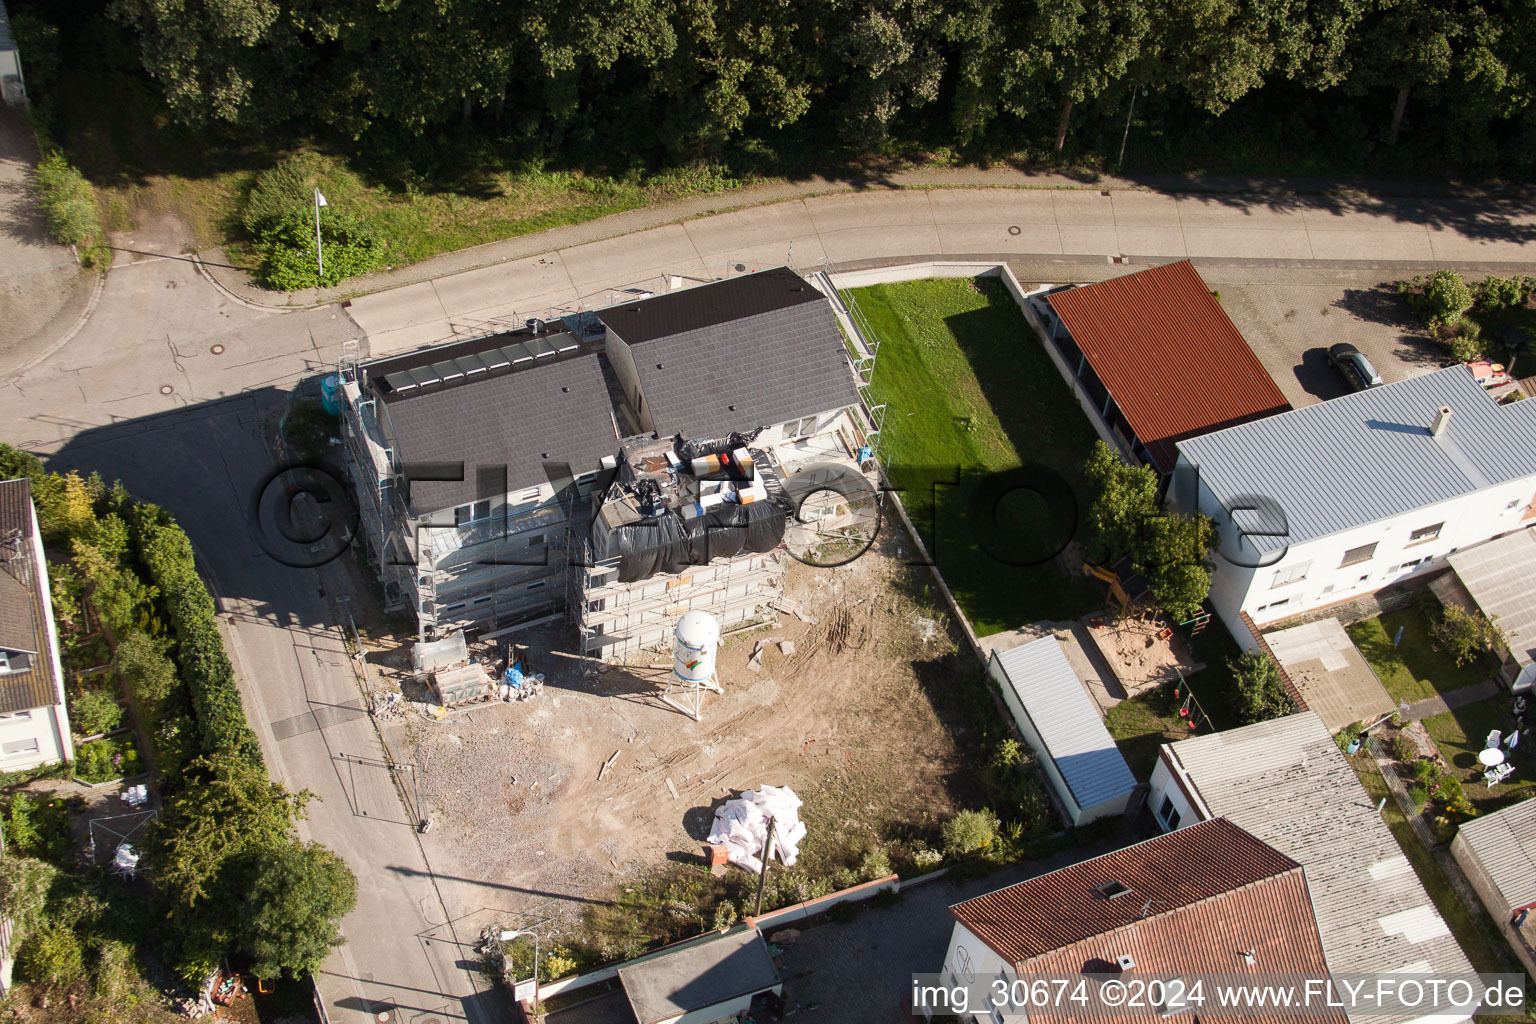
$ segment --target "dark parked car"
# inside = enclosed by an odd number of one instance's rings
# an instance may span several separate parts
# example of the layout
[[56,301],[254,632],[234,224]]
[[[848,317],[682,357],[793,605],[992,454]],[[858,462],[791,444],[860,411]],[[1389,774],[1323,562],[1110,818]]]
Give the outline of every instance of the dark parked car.
[[1338,369],[1351,390],[1359,391],[1383,385],[1383,380],[1369,360],[1352,345],[1345,343],[1338,343],[1328,349],[1329,364]]

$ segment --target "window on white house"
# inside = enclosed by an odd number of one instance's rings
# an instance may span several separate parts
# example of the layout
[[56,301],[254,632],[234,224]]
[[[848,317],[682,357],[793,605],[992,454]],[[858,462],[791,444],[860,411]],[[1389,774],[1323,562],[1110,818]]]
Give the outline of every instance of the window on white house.
[[490,519],[491,503],[489,499],[454,508],[455,527],[467,526]]
[[29,720],[32,718],[32,710],[23,710],[0,714],[0,721]]
[[1329,595],[1333,592],[1335,588],[1333,584],[1329,584],[1322,589],[1321,594],[1323,596]]
[[1160,810],[1159,816],[1169,830],[1175,830],[1179,827],[1180,815],[1170,796],[1165,795]]
[[1372,559],[1377,546],[1377,542],[1346,550],[1339,567],[1344,567],[1368,561]]
[[783,429],[785,438],[793,438],[805,436],[812,434],[816,427],[817,417],[811,416],[784,424]]
[[7,757],[39,752],[39,744],[37,738],[29,738],[7,742],[0,744],[0,753]]
[[1310,560],[1296,565],[1276,570],[1271,589],[1280,587],[1306,579],[1310,568]]
[[533,546],[543,544],[545,540],[545,534],[536,534],[528,537],[526,542],[529,547]]
[[1411,570],[1430,561],[1430,557],[1425,557],[1402,563],[1398,568],[1401,572]]
[[1430,541],[1438,538],[1443,527],[1444,522],[1412,531],[1408,540],[1409,545]]
[[520,496],[520,500],[525,501],[533,500],[539,497],[540,492],[540,488],[536,487],[524,491]]

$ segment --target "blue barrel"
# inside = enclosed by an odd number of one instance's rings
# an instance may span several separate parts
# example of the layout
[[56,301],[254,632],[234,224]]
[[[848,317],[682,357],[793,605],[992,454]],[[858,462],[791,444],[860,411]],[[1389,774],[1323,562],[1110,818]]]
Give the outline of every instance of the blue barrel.
[[321,393],[322,407],[329,415],[340,415],[341,409],[341,384],[339,375],[331,374],[323,378],[321,384]]

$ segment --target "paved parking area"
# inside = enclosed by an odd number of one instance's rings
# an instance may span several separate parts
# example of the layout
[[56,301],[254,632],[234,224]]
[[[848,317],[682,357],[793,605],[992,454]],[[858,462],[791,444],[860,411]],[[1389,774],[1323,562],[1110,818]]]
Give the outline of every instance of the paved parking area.
[[1289,401],[1297,408],[1348,393],[1342,377],[1327,363],[1326,347],[1339,342],[1354,344],[1374,365],[1387,383],[1435,370],[1444,358],[1439,347],[1428,340],[1388,283],[1372,281],[1313,283],[1294,283],[1291,274],[1274,270],[1271,281],[1221,282],[1217,274],[1206,274],[1210,285],[1220,292],[1222,305]]

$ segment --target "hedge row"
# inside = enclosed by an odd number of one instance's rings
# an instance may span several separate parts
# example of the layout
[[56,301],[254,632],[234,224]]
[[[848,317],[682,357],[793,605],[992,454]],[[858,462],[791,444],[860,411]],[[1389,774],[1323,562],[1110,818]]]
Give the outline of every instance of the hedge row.
[[190,695],[201,738],[201,747],[206,754],[233,753],[255,764],[263,763],[257,738],[247,722],[231,665],[218,630],[214,603],[196,569],[192,546],[184,531],[160,507],[141,503],[132,509],[138,558],[158,590],[166,617],[177,639],[176,660],[180,668],[180,679]]

